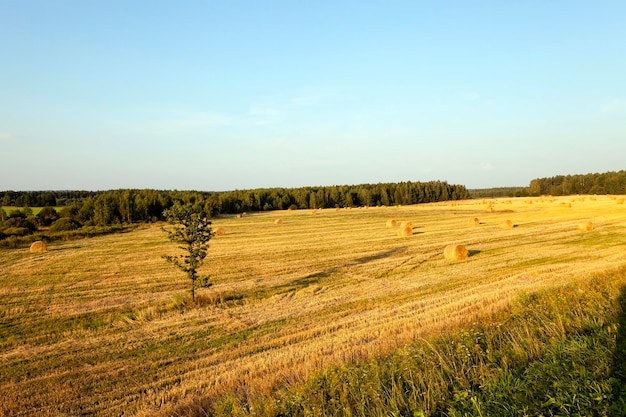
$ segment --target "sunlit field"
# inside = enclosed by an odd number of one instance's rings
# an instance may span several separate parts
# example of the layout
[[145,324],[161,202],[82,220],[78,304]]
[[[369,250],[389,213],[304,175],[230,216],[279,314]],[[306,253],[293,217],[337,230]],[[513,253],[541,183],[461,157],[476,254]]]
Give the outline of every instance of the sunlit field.
[[[0,250],[0,415],[165,415],[200,399],[217,398],[233,392],[242,395],[267,395],[286,386],[296,386],[329,366],[385,355],[415,340],[452,331],[472,323],[478,315],[505,309],[517,293],[573,283],[589,278],[589,274],[626,265],[626,205],[622,196],[579,196],[574,197],[477,200],[411,206],[262,212],[214,219],[213,227],[222,227],[226,233],[211,240],[209,253],[201,272],[210,276],[213,287],[198,290],[198,305],[191,304],[188,279],[161,257],[178,251],[158,225],[143,226],[132,232],[49,244],[47,253],[31,253],[26,249]],[[460,262],[443,258],[444,246],[454,243],[465,245],[470,257]],[[402,221],[412,222],[411,236],[397,236]],[[386,226],[388,219],[397,220],[398,226]]]

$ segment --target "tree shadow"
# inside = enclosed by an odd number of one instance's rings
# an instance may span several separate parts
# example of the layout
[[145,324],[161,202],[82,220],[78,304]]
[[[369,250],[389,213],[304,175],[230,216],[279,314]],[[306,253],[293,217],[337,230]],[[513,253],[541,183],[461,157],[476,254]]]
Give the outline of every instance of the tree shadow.
[[48,246],[48,251],[52,252],[55,251],[61,251],[72,250],[81,249],[82,247],[78,245],[66,245],[62,246]]
[[397,247],[371,255],[359,258],[346,262],[344,265],[327,268],[323,270],[315,272],[276,287],[279,290],[283,290],[280,292],[287,292],[305,288],[311,285],[319,284],[321,280],[328,277],[344,268],[348,268],[352,266],[360,265],[385,258],[399,253],[406,252],[407,247]]
[[382,259],[401,252],[406,252],[407,247],[398,247],[383,251],[376,254],[359,258],[345,265],[346,266],[350,266],[359,264],[363,264],[374,261]]
[[613,357],[613,361],[610,379],[612,386],[612,399],[609,416],[626,416],[626,287],[622,287],[618,300],[620,308],[617,320],[618,328],[616,338],[616,345]]

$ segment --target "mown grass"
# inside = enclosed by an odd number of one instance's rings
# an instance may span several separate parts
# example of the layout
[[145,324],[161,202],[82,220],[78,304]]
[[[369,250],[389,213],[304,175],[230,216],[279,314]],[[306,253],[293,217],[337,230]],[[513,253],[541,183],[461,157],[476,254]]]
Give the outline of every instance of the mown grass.
[[[518,293],[584,283],[597,271],[614,270],[625,263],[626,208],[603,196],[595,201],[576,201],[564,209],[558,200],[535,201],[531,206],[515,198],[511,203],[471,201],[413,206],[342,210],[270,212],[216,219],[213,225],[223,227],[227,233],[212,240],[206,265],[200,273],[211,275],[212,288],[199,290],[197,305],[191,304],[185,276],[164,262],[161,256],[177,251],[157,225],[142,227],[127,233],[51,242],[47,253],[33,254],[26,249],[0,250],[0,415],[184,415],[216,404],[244,408],[251,404],[275,409],[263,400],[304,386],[326,369],[378,360],[420,340],[453,333],[507,308]],[[463,243],[473,255],[465,262],[444,261],[443,248],[450,243]],[[414,235],[398,238],[395,228],[385,228],[386,219],[413,221]],[[597,228],[590,232],[580,232],[575,225],[591,219]],[[498,226],[508,218],[518,226],[507,231]],[[469,217],[479,217],[480,226],[466,226]],[[478,394],[463,388],[469,398]],[[571,243],[586,239],[585,245]],[[489,202],[494,211],[485,211]]]

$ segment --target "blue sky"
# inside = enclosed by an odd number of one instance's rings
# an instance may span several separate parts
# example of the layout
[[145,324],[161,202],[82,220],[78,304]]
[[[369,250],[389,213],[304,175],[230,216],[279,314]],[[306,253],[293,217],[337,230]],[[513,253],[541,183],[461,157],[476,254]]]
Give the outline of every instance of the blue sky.
[[622,1],[238,1],[158,1],[0,0],[0,190],[154,188],[214,191],[266,187],[288,187],[386,182],[443,180],[473,188],[526,185],[535,177],[626,169],[626,2]]

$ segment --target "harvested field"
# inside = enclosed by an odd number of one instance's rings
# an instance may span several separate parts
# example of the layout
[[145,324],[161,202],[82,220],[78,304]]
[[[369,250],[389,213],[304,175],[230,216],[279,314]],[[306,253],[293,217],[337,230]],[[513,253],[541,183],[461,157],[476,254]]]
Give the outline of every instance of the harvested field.
[[[214,286],[198,291],[199,305],[190,305],[187,278],[160,257],[177,251],[157,225],[142,227],[133,232],[51,244],[46,253],[31,253],[26,249],[0,251],[0,370],[0,415],[91,415],[164,415],[199,398],[216,397],[233,391],[267,394],[286,384],[297,384],[326,366],[385,354],[417,338],[452,330],[469,323],[474,315],[503,308],[515,293],[584,280],[591,273],[626,264],[626,206],[600,195],[595,200],[571,201],[571,197],[544,199],[511,199],[487,202],[494,209],[486,213],[484,202],[468,201],[395,207],[324,211],[322,215],[312,216],[310,210],[254,213],[241,217],[218,219],[228,233],[212,241],[202,274],[210,274]],[[441,250],[452,241],[471,249],[471,256],[462,262],[448,262]],[[412,237],[398,240],[396,229],[385,227],[388,218],[404,219],[415,225]],[[592,221],[594,229],[581,234],[576,225]],[[480,227],[467,227],[467,219],[480,216]],[[512,218],[516,227],[506,231],[500,225]],[[273,223],[279,218],[284,221],[280,228]]]

